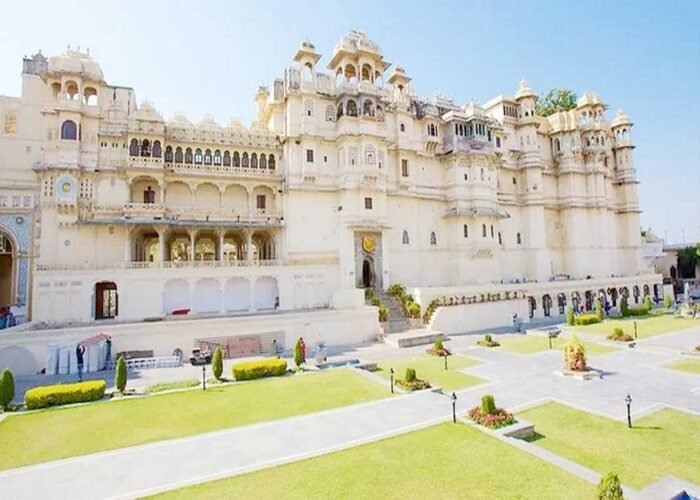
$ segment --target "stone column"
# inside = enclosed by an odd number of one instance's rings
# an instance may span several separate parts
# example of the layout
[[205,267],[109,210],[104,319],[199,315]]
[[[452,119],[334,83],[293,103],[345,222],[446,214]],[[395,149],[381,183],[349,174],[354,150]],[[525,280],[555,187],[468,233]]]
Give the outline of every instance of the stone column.
[[166,246],[166,227],[157,227],[156,229],[158,234],[159,250],[159,262],[162,263],[166,261],[167,254],[165,246]]
[[190,251],[189,260],[194,262],[195,258],[195,251],[196,235],[197,231],[195,229],[192,229],[188,230],[190,238]]
[[132,258],[132,241],[131,236],[133,231],[130,227],[125,227],[125,235],[124,258],[124,262],[131,262]]
[[255,298],[254,290],[255,292],[255,278],[254,278],[249,281],[250,291],[250,306],[249,311],[253,313],[256,309]]
[[224,255],[225,233],[225,229],[221,228],[219,228],[218,233],[219,238],[218,255],[218,259],[221,263],[224,259]]
[[253,260],[252,241],[252,234],[253,234],[252,230],[247,230],[246,233],[246,259],[249,263]]

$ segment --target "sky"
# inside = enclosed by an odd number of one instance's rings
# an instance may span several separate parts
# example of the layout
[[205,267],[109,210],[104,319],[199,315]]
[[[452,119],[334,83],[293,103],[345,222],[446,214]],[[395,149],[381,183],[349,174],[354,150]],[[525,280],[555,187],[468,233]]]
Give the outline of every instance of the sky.
[[21,95],[21,58],[40,49],[46,56],[61,54],[67,46],[89,48],[93,58],[98,61],[109,84],[134,87],[138,100],[150,100],[167,119],[182,111],[194,122],[209,114],[225,126],[233,116],[249,124],[255,113],[254,95],[259,85],[269,85],[284,73],[301,41],[308,38],[323,56],[318,67],[325,70],[336,42],[350,29],[362,30],[383,49],[385,60],[401,64],[412,78],[415,91],[425,99],[441,93],[464,105],[474,99],[482,103],[499,94],[513,95],[522,77],[541,95],[556,87],[597,92],[609,106],[607,116],[610,120],[621,106],[635,124],[633,132],[641,209],[641,224],[671,242],[700,241],[700,122],[700,1],[594,0],[388,1],[267,1],[78,1],[45,2],[0,0],[0,11],[5,22],[0,33],[0,95]]

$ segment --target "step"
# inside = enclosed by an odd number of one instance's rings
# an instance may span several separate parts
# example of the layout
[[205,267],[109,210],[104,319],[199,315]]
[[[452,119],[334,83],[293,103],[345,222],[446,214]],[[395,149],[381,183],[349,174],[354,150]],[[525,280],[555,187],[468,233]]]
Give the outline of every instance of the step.
[[420,345],[432,344],[436,340],[446,340],[447,336],[443,332],[425,329],[414,329],[401,333],[397,333],[386,335],[385,342],[390,345],[400,348],[409,347]]

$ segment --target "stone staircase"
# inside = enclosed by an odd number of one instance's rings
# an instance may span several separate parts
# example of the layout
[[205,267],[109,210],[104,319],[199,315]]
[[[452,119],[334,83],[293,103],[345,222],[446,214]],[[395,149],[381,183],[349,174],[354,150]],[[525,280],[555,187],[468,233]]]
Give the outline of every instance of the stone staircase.
[[386,327],[386,334],[406,332],[411,329],[411,325],[409,319],[405,317],[402,304],[394,297],[384,292],[379,292],[378,296],[382,302],[389,308],[389,316]]

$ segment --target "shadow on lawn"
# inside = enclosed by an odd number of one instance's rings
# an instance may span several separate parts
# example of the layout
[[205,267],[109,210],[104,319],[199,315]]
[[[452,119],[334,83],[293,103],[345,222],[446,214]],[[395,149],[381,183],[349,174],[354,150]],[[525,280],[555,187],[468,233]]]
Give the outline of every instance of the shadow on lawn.
[[537,432],[534,432],[534,434],[528,437],[523,439],[525,442],[532,443],[540,440],[545,438],[546,436]]

